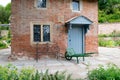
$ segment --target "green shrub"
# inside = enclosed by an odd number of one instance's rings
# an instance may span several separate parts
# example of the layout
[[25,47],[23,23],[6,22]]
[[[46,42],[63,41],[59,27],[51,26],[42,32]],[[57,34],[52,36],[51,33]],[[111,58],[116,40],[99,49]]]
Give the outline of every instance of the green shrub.
[[17,73],[17,68],[14,66],[10,64],[6,65],[8,66],[0,66],[0,80],[17,80],[18,78],[18,74],[17,76],[18,71]]
[[120,40],[116,40],[116,42],[115,40],[116,46],[120,46]]
[[107,67],[101,66],[98,68],[88,72],[88,79],[91,80],[120,80],[120,68],[113,64],[108,64],[108,66]]
[[11,39],[7,39],[6,41],[9,45],[11,43]]
[[7,47],[7,45],[1,41],[0,42],[0,49],[8,48]]
[[11,33],[9,29],[8,34],[8,36],[6,37],[11,38]]
[[108,37],[120,37],[120,32],[119,31],[115,31],[115,30],[110,34],[108,34]]
[[99,38],[99,46],[106,47],[111,47],[120,46],[120,40],[104,40],[104,38]]
[[49,73],[47,69],[44,73],[42,72],[38,72],[38,69],[37,71],[33,68],[29,67],[27,68],[23,68],[20,70],[19,70],[14,66],[11,64],[6,65],[8,66],[0,66],[0,80],[73,80],[71,78],[71,74],[69,74],[67,75],[65,71],[61,72],[57,71],[56,73],[52,74]]
[[0,40],[6,40],[7,38],[7,36],[2,36],[4,37],[0,37]]
[[113,40],[110,40],[106,41],[107,43],[106,47],[114,47],[115,46],[115,42]]
[[9,27],[6,27],[0,26],[0,30],[9,30]]
[[105,47],[106,44],[104,42],[102,38],[99,38],[98,43],[99,41],[99,46],[101,46]]
[[108,35],[106,34],[99,34],[98,37],[108,37]]
[[19,80],[32,80],[32,76],[34,76],[34,72],[35,70],[34,69],[29,67],[30,68],[22,68],[19,74]]
[[17,80],[18,78],[18,69],[14,66],[12,64],[9,64],[3,68],[7,68],[8,70],[8,74],[7,75],[9,76],[5,76],[9,78],[6,80],[14,80],[12,79]]
[[[9,38],[6,36],[2,37],[0,37],[0,49],[3,49],[8,47],[11,43],[11,38]],[[6,44],[2,42],[5,41],[6,43]]]
[[116,46],[116,42],[112,40],[104,40],[103,38],[99,38],[99,46],[108,47],[112,47]]
[[7,80],[8,76],[8,69],[1,66],[0,67],[0,80]]
[[115,29],[112,33],[108,34],[99,34],[98,37],[120,37],[120,32],[119,31],[115,31]]

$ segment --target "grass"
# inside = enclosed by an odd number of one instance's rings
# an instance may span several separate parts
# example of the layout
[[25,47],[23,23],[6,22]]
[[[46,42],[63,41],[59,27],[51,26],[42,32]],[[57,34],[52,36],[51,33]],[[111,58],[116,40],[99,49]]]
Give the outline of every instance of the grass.
[[[120,42],[119,38],[120,36],[120,32],[118,31],[113,31],[112,33],[108,34],[100,34],[98,35],[99,39],[99,46],[106,47],[116,47],[120,46]],[[110,37],[108,40],[104,38],[107,38]],[[118,38],[118,39],[117,40],[117,38]]]

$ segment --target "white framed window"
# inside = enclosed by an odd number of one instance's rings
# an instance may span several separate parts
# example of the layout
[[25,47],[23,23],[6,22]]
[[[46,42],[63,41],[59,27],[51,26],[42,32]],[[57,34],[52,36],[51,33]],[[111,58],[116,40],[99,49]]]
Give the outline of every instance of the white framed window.
[[74,11],[81,11],[82,7],[82,0],[72,0],[71,4],[73,12]]
[[51,28],[49,24],[43,24],[33,23],[31,27],[31,41],[34,42],[40,42],[44,43],[47,42],[51,42]]
[[37,8],[46,8],[47,4],[47,0],[37,0],[36,3]]

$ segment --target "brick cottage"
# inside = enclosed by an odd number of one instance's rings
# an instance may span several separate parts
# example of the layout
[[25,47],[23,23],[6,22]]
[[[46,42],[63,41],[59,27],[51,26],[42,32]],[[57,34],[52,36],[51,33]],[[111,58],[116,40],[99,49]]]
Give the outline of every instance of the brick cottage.
[[98,5],[98,1],[96,0],[12,0],[12,6],[11,25],[12,36],[11,49],[11,54],[20,57],[24,56],[31,57],[35,57],[37,52],[39,53],[39,57],[47,55],[50,56],[56,56],[56,51],[57,49],[57,53],[65,55],[64,54],[67,48],[72,48],[77,52],[79,53],[90,52],[98,53]]

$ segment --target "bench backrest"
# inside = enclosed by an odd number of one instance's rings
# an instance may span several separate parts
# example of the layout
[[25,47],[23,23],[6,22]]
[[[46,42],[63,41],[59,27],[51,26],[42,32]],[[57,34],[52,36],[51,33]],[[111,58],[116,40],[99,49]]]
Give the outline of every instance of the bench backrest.
[[67,48],[67,54],[70,55],[70,56],[75,54],[75,52],[73,48]]

